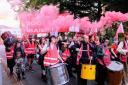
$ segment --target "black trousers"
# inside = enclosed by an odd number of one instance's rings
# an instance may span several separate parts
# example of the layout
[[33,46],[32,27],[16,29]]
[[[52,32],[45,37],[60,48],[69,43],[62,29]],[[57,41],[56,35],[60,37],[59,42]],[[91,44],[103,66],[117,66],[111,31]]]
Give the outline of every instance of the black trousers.
[[105,85],[105,82],[107,78],[107,68],[104,66],[98,63],[97,62],[96,69],[96,79],[97,85]]
[[66,66],[70,77],[74,76],[73,75],[72,67],[73,69],[74,67],[76,71],[76,62],[74,57],[71,57],[66,60],[67,65]]
[[13,68],[15,64],[15,60],[13,59],[7,59],[7,65],[10,71],[10,74],[14,73],[13,72]]
[[87,85],[87,80],[86,79],[82,79],[81,76],[81,71],[82,65],[80,64],[81,65],[77,65],[77,85]]

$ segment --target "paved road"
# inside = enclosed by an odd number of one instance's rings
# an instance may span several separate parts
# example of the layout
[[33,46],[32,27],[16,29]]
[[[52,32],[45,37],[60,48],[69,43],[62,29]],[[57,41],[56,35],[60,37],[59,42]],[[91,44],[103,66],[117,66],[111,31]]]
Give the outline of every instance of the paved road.
[[[5,73],[3,76],[4,84],[2,85],[47,85],[47,83],[43,82],[43,80],[41,78],[41,69],[39,65],[37,64],[33,64],[33,67],[34,71],[33,72],[31,71],[26,71],[26,79],[19,82],[16,81],[16,78],[5,78],[8,77]],[[0,58],[2,58],[4,63],[5,65],[6,63],[6,59],[5,54],[4,47],[0,45]],[[76,83],[76,79],[75,78],[71,78],[70,81],[65,85],[78,85]],[[88,85],[96,85],[96,82],[92,81],[88,81]],[[4,73],[8,71],[3,71]],[[10,80],[11,81],[6,81],[6,80]],[[11,82],[14,84],[9,83]]]
[[[26,72],[26,76],[27,78],[21,82],[23,82],[23,85],[46,85],[48,84],[42,81],[44,80],[41,80],[41,70],[39,65],[35,64],[33,66],[34,71],[28,71]],[[76,82],[74,78],[71,78],[69,83],[65,85],[76,85]]]
[[[31,71],[26,71],[26,79],[19,82],[16,82],[15,81],[16,81],[16,78],[11,79],[11,78],[7,78],[10,80],[9,82],[3,79],[5,83],[6,81],[7,84],[4,85],[7,85],[10,81],[12,81],[16,83],[14,84],[13,82],[13,85],[43,85],[47,85],[47,83],[43,82],[43,80],[41,78],[41,69],[39,65],[37,64],[33,64],[33,67],[34,71],[33,72]],[[2,58],[5,65],[6,67],[6,60],[4,46],[0,45],[0,55],[1,57],[0,58]],[[65,85],[76,85],[76,79],[74,78],[70,78],[70,81]],[[90,82],[89,80],[88,85],[95,85],[95,82],[93,81]],[[7,74],[6,74],[2,75],[4,76],[5,79],[7,77],[8,77]],[[7,70],[7,69],[8,68],[4,69]],[[6,70],[5,72],[7,72]],[[7,76],[6,77],[5,76],[5,75]],[[9,85],[11,85],[10,83]]]
[[[26,71],[26,79],[22,81],[23,85],[46,85],[48,84],[42,81],[44,80],[41,80],[41,70],[39,65],[35,64],[33,64],[33,67],[34,71]],[[76,83],[76,79],[74,78],[70,78],[70,81],[65,85],[78,85]],[[88,85],[96,85],[94,81],[88,81]]]

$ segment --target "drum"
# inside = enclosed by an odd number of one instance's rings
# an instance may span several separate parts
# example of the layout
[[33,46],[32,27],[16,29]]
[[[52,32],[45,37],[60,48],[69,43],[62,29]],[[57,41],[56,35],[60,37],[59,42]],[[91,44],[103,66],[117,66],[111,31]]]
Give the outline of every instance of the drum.
[[65,84],[69,81],[69,77],[68,72],[66,66],[66,64],[62,63],[57,64],[52,66],[49,66],[47,69],[47,73],[48,85],[61,85]]
[[123,77],[123,64],[117,61],[111,61],[111,63],[107,66],[108,72],[107,76],[108,74],[108,85],[120,85]]
[[84,79],[91,80],[95,80],[96,74],[96,65],[93,65],[89,64],[91,65],[86,64],[82,64],[81,73],[81,78]]

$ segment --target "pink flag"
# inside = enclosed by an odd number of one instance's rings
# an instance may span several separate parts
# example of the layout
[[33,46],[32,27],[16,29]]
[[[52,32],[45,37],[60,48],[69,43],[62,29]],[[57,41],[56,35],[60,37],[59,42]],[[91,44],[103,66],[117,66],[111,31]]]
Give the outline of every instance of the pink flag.
[[121,22],[116,32],[115,38],[119,39],[118,38],[118,34],[120,33],[124,33],[124,31],[123,24]]

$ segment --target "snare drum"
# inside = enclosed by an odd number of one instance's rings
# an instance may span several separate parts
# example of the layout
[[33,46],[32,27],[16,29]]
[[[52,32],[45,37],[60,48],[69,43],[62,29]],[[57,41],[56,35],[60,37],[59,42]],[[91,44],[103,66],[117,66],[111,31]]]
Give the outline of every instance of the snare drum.
[[60,63],[52,66],[49,66],[47,69],[47,75],[48,81],[48,85],[62,85],[66,84],[69,80],[69,77],[67,69],[65,64],[64,63]]
[[111,63],[107,66],[108,72],[107,76],[108,74],[108,85],[120,85],[121,83],[121,81],[123,77],[123,64],[117,61],[111,61]]
[[81,78],[84,79],[91,80],[95,80],[96,74],[96,65],[94,65],[82,64],[81,73]]

